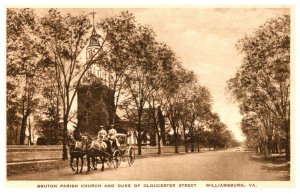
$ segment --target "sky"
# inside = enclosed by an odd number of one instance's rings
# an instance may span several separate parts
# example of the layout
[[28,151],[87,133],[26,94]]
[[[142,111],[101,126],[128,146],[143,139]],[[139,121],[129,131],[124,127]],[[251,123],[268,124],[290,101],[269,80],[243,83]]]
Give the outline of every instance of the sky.
[[[227,125],[228,129],[232,131],[238,141],[246,140],[240,129],[240,122],[242,117],[239,112],[238,104],[234,103],[226,89],[226,81],[233,77],[242,63],[242,54],[239,54],[235,46],[238,40],[242,38],[246,35],[251,35],[257,28],[265,23],[268,19],[280,16],[284,14],[290,14],[289,8],[265,8],[261,7],[257,8],[252,7],[219,8],[205,7],[189,8],[125,8],[117,8],[113,9],[109,8],[99,9],[94,8],[86,9],[82,9],[76,8],[59,10],[66,13],[69,12],[73,14],[91,13],[94,9],[96,13],[95,18],[95,23],[100,20],[118,14],[123,10],[127,10],[133,13],[138,23],[151,26],[156,34],[158,41],[164,42],[173,49],[186,69],[194,71],[197,75],[201,84],[208,88],[213,98],[213,111],[219,114],[221,121]],[[47,9],[43,10],[36,10],[44,13]]]
[[[242,8],[221,8],[217,9],[211,8],[182,8],[178,9],[172,8],[167,9],[163,8],[158,8],[154,9],[129,9],[135,16],[139,23],[149,25],[154,29],[158,40],[167,43],[176,53],[184,67],[195,72],[198,76],[200,83],[209,88],[213,98],[213,110],[219,114],[221,119],[234,134],[239,141],[243,141],[245,138],[240,129],[240,121],[242,117],[239,112],[238,105],[234,103],[230,99],[230,95],[226,91],[226,81],[233,77],[242,62],[242,55],[236,49],[235,45],[239,39],[243,38],[247,34],[253,33],[259,26],[263,24],[270,18],[277,17],[284,14],[289,14],[289,9],[284,9]],[[117,14],[121,9],[115,9],[101,14],[103,11],[95,9],[96,14],[95,18],[98,19],[104,15]]]

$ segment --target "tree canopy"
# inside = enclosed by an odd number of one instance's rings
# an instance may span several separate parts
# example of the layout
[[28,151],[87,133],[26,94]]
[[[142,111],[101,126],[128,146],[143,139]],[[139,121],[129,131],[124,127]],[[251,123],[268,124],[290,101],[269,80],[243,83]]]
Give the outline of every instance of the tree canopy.
[[[258,120],[261,124],[260,129],[262,132],[257,140],[263,142],[263,144],[268,145],[275,133],[279,132],[283,135],[282,138],[286,138],[286,143],[287,155],[289,155],[289,136],[290,130],[289,126],[290,118],[290,17],[286,15],[281,17],[271,19],[261,26],[251,35],[247,35],[237,43],[237,48],[244,56],[242,65],[234,77],[228,81],[228,88],[234,98],[240,105],[241,113],[246,117],[253,112],[257,115]],[[268,146],[265,146],[265,151],[268,155]],[[241,125],[245,130],[246,125]]]

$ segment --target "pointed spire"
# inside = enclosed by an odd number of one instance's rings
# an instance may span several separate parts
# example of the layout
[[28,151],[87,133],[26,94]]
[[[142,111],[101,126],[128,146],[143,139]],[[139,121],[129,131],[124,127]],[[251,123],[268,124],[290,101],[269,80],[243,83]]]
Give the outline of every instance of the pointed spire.
[[89,46],[99,46],[100,47],[99,39],[98,41],[99,36],[96,31],[94,27],[93,28],[92,33],[90,37],[90,41]]
[[97,46],[101,47],[100,46],[98,38],[101,36],[99,35],[98,35],[95,29],[94,20],[94,16],[96,13],[96,11],[95,13],[93,9],[93,12],[90,13],[93,15],[93,28],[92,33],[90,39],[89,47],[92,46]]
[[90,13],[93,15],[93,28],[95,26],[94,23],[94,15],[97,13],[93,11],[95,10],[92,11],[94,12]]

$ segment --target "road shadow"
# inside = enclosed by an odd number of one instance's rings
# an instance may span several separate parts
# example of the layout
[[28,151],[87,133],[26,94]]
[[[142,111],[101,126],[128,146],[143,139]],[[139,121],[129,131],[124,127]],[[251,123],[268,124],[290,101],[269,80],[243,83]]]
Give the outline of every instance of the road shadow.
[[43,172],[48,171],[53,169],[57,169],[64,168],[70,165],[68,160],[65,161],[61,160],[56,160],[54,161],[45,161],[40,163],[38,162],[32,162],[23,164],[7,165],[7,177],[9,180],[9,177],[13,175],[18,175],[33,172]]
[[198,152],[184,152],[174,153],[176,152],[172,153],[163,153],[159,154],[155,153],[148,154],[136,155],[136,159],[152,158],[159,157],[171,157],[181,155],[186,155],[199,154],[207,152],[208,151],[202,151],[202,150]]
[[280,179],[285,180],[290,180],[290,161],[287,161],[285,157],[285,155],[281,155],[277,154],[278,155],[267,156],[269,157],[253,154],[249,156],[250,158],[250,160],[256,161],[262,163],[262,167],[261,168],[271,172],[277,173],[280,177]]

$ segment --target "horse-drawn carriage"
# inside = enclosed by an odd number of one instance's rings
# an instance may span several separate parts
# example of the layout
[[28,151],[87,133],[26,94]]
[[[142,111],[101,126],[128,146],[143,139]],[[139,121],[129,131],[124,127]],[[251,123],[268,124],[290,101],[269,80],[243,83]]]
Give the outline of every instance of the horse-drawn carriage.
[[[120,163],[127,161],[128,165],[132,166],[135,160],[135,152],[134,148],[127,143],[127,134],[116,133],[116,141],[110,141],[106,140],[106,141],[93,140],[87,136],[82,136],[81,141],[76,141],[74,145],[70,146],[70,165],[73,171],[75,171],[72,164],[75,157],[77,160],[76,165],[77,163],[77,168],[76,173],[78,173],[78,162],[81,158],[81,167],[80,174],[82,171],[84,161],[83,158],[86,154],[87,162],[87,173],[89,173],[93,167],[93,169],[97,169],[97,163],[101,163],[102,165],[101,171],[105,170],[104,169],[104,164],[111,168],[112,167],[116,169],[122,164]],[[110,149],[107,148],[110,147]]]
[[113,156],[116,162],[115,163],[115,168],[118,168],[123,160],[123,162],[127,161],[129,166],[132,166],[135,160],[135,151],[133,147],[132,146],[128,146],[127,139],[127,135],[125,134],[117,133],[116,136],[117,140],[118,138],[119,145],[117,150],[115,150]]

